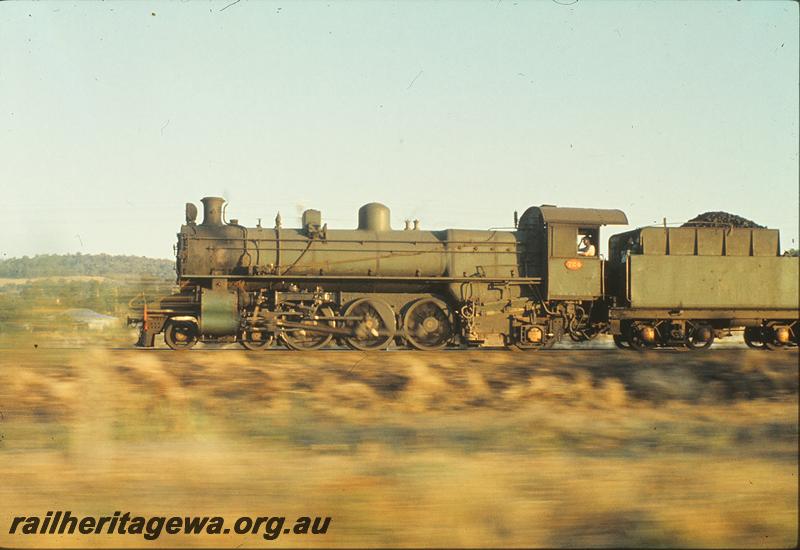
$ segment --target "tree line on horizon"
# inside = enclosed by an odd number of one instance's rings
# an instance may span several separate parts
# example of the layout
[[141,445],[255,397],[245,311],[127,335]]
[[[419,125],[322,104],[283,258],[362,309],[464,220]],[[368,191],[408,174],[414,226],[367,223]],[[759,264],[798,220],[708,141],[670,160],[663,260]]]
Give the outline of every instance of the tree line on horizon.
[[167,280],[175,278],[175,262],[171,260],[150,258],[141,256],[75,253],[77,254],[44,254],[31,257],[25,256],[18,258],[0,259],[0,278],[25,278],[71,276],[144,276]]

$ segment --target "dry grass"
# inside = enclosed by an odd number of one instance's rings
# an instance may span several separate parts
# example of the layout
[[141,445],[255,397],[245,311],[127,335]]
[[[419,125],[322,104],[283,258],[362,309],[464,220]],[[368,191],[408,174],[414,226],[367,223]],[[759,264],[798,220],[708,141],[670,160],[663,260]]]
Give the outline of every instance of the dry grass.
[[[6,535],[11,516],[60,509],[102,515],[125,509],[137,514],[268,515],[331,515],[332,528],[324,538],[282,536],[279,546],[658,546],[757,547],[793,546],[797,540],[797,354],[732,351],[640,355],[614,351],[519,354],[500,352],[385,353],[325,352],[302,354],[287,352],[51,350],[5,351],[0,361],[0,546],[144,546],[140,537],[26,537]],[[162,537],[153,546],[275,546],[258,536]]]

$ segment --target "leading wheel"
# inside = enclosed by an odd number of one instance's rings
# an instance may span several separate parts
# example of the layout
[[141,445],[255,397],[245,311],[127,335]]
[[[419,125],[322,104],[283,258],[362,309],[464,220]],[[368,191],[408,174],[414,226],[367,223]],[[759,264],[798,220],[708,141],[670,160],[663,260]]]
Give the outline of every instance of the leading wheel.
[[422,298],[412,303],[403,317],[403,326],[405,338],[411,346],[419,350],[436,350],[444,348],[451,340],[453,336],[453,328],[452,317],[449,309],[445,303],[439,300],[431,298]]
[[351,303],[345,310],[345,317],[355,317],[355,334],[344,338],[346,345],[354,349],[364,351],[370,351],[386,349],[396,334],[396,324],[394,314],[390,306],[384,302],[372,299],[362,298]]
[[167,346],[174,350],[187,350],[192,348],[198,341],[197,326],[193,323],[182,321],[169,321],[164,330],[164,339]]

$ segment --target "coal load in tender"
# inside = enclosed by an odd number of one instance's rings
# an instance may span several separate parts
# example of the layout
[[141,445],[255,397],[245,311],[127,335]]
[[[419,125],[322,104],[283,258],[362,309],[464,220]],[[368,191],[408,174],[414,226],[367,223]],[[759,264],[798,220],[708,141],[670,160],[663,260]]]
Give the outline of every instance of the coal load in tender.
[[700,214],[682,225],[682,227],[731,227],[754,228],[764,228],[765,226],[759,225],[752,221],[737,215],[721,211],[714,211]]

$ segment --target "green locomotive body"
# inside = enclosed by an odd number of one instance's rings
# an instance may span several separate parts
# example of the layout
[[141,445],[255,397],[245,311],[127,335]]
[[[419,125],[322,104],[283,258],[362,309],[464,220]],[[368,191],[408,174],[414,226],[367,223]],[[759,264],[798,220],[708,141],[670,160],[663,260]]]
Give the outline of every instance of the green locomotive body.
[[[150,305],[142,319],[141,345],[152,346],[156,335],[163,332],[170,347],[189,347],[196,341],[238,341],[249,348],[267,347],[277,339],[294,349],[316,349],[334,340],[357,349],[383,349],[393,342],[421,349],[438,349],[452,344],[486,346],[549,347],[565,333],[582,340],[604,328],[595,304],[602,296],[602,264],[597,256],[578,261],[576,239],[580,228],[598,239],[600,225],[628,222],[621,211],[532,207],[524,213],[515,231],[450,229],[429,232],[407,222],[403,230],[392,230],[389,209],[374,202],[360,208],[356,230],[329,230],[318,210],[305,211],[301,228],[283,228],[279,217],[273,227],[245,227],[236,220],[223,221],[223,198],[203,198],[204,222],[196,223],[197,209],[188,204],[186,221],[177,237],[177,272],[181,292]],[[568,270],[562,266],[569,259],[581,264],[581,269]],[[557,278],[549,279],[548,270],[559,269]]]
[[147,305],[133,321],[141,323],[140,346],[153,346],[159,333],[173,349],[189,348],[197,342],[238,342],[248,349],[263,349],[277,342],[298,350],[318,349],[333,342],[360,350],[379,350],[394,345],[430,350],[453,346],[510,347],[535,350],[549,347],[566,335],[578,342],[610,330],[619,345],[642,349],[659,345],[682,345],[700,349],[731,328],[744,327],[747,341],[758,346],[797,345],[797,259],[779,258],[778,231],[754,229],[686,228],[643,228],[610,237],[608,262],[597,254],[601,226],[628,224],[623,211],[547,206],[529,207],[510,230],[449,229],[431,232],[407,221],[403,230],[392,230],[389,208],[374,202],[361,207],[356,230],[329,229],[316,209],[303,212],[301,228],[284,228],[278,215],[273,227],[248,227],[223,219],[224,199],[206,196],[203,201],[203,222],[197,223],[197,208],[187,203],[186,221],[178,234],[176,270],[180,292]]

